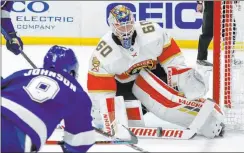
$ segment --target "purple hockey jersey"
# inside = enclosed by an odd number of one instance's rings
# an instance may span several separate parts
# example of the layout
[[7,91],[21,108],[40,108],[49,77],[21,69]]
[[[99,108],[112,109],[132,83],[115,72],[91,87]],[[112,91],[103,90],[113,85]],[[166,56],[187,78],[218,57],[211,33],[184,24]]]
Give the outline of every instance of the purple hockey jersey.
[[12,1],[1,1],[1,25],[4,30],[8,33],[13,32],[15,31],[10,17],[10,13],[12,9],[13,5],[14,2]]
[[88,150],[95,142],[94,131],[92,127],[91,106],[91,101],[87,94],[82,88],[75,78],[64,72],[56,72],[46,69],[29,69],[16,72],[2,81],[2,107],[1,105],[2,115],[6,116],[10,120],[15,123],[16,126],[29,136],[38,149],[46,142],[62,119],[64,119],[65,127],[64,139],[66,147],[73,151],[84,152]]

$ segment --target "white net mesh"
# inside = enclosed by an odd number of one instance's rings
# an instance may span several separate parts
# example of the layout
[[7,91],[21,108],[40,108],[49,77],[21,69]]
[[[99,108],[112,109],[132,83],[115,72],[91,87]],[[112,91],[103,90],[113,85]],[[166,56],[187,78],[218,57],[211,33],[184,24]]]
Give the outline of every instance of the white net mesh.
[[244,130],[244,68],[243,64],[244,56],[244,1],[222,1],[221,4],[221,48],[221,81],[220,96],[221,104],[224,108],[226,115],[226,124],[228,129],[233,130]]

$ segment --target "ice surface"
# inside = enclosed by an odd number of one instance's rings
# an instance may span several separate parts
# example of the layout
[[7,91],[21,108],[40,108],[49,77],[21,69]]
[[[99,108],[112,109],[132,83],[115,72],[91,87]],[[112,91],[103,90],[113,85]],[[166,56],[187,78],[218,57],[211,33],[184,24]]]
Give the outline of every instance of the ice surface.
[[[174,140],[152,139],[140,139],[138,145],[139,146],[150,152],[205,152],[209,151],[220,152],[244,152],[244,133],[239,133],[227,132],[223,138],[219,138],[210,140],[200,136],[196,136],[193,140]],[[5,46],[3,46],[2,55],[2,76],[5,77],[18,70],[27,68],[31,68],[27,62],[21,55],[17,56],[14,55],[8,51],[7,51]],[[94,48],[95,47],[66,46],[71,48],[75,51],[77,56],[80,63],[79,81],[86,91],[86,76],[89,58]],[[37,66],[38,67],[42,67],[43,58],[50,46],[28,46],[24,46],[24,51]],[[124,145],[94,145],[88,152],[133,152],[134,150]],[[145,121],[148,126],[156,127],[159,126],[174,126],[159,119],[152,114],[148,113],[145,117]],[[197,55],[197,50],[190,50],[182,49],[183,53],[185,56],[187,64],[195,68],[195,64]],[[45,145],[41,151],[48,152],[58,152],[62,149],[57,145]],[[56,132],[52,135],[51,139],[55,140],[61,138],[61,132]],[[212,63],[212,53],[214,52],[209,52],[208,60]],[[212,91],[210,90],[207,96],[212,97]],[[238,56],[243,58],[244,54],[242,51]]]

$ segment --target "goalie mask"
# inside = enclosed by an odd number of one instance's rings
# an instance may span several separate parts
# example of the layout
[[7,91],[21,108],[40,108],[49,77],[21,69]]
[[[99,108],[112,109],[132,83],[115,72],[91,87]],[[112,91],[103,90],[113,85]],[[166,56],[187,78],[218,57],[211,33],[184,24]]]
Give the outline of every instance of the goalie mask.
[[132,45],[132,38],[134,31],[134,19],[133,14],[132,14],[130,9],[125,6],[121,5],[118,5],[111,10],[109,15],[108,20],[109,25],[113,32],[118,38],[121,42],[122,46],[126,49],[129,49]]

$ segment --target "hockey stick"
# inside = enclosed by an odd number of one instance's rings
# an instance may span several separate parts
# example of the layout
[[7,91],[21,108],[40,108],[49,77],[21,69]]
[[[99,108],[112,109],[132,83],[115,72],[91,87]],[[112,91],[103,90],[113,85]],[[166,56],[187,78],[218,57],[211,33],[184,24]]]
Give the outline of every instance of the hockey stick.
[[[137,144],[138,142],[138,141],[137,137],[126,128],[126,129],[129,133],[131,137],[130,140],[120,140],[104,141],[96,141],[95,144]],[[98,133],[106,137],[111,138],[115,135],[111,135],[97,128],[95,128],[93,127],[97,133]],[[47,140],[46,143],[48,145],[53,145],[62,143],[62,141],[51,140]],[[62,125],[59,126],[60,129],[64,129],[65,127]]]
[[[117,138],[114,137],[114,136],[107,133],[99,129],[95,128],[96,132],[97,132],[107,137],[114,139],[116,141],[121,141],[121,139]],[[144,149],[139,147],[134,144],[124,144],[127,146],[135,150],[142,152],[149,152],[145,150]],[[123,125],[124,128],[130,133],[131,137],[131,141],[135,141],[137,144],[138,140],[137,137],[127,128]]]
[[[114,140],[116,141],[96,141],[95,144],[100,145],[109,145],[114,144],[119,145],[130,144],[134,144],[130,141],[124,140],[117,141],[119,140]],[[48,140],[47,142],[46,140],[46,145],[63,145],[64,143],[64,141],[58,141],[52,140]]]
[[[138,143],[138,139],[137,138],[129,129],[124,126],[123,127],[130,133],[131,137],[131,140],[124,140],[114,137],[114,136],[99,129],[94,127],[95,131],[100,134],[108,138],[114,139],[112,140],[114,141],[96,141],[95,144],[112,144],[121,145],[125,145],[132,148],[132,149],[142,152],[149,152],[135,145],[136,144]],[[61,145],[62,148],[63,148],[62,146],[64,146],[64,142],[62,141],[47,141],[46,144],[50,145],[54,144],[55,145]]]
[[[122,144],[137,144],[138,142],[138,140],[136,136],[129,131],[130,135],[131,135],[131,139],[129,140],[120,140],[104,141],[96,141],[95,144],[99,144],[103,145],[108,144],[119,144],[117,145]],[[45,142],[47,143],[45,144],[50,145],[63,145],[64,143],[64,141],[57,141],[53,140],[49,140]],[[95,128],[94,128],[96,132],[100,134],[109,138],[113,138],[113,135],[111,135],[99,129]],[[62,128],[64,128],[63,126]]]
[[124,140],[114,137],[115,136],[110,134],[106,132],[105,132],[102,130],[95,127],[94,128],[96,132],[100,134],[109,138],[114,139],[115,144],[119,144],[120,142],[125,143],[123,142],[127,142],[127,144],[136,144],[138,143],[138,139],[129,129],[124,126],[123,126],[129,133],[131,137],[130,140],[126,141],[127,140]]
[[[21,50],[21,54],[33,68],[38,68],[36,66],[29,58],[23,51],[24,50]],[[11,39],[11,38],[5,30],[1,27],[2,34],[3,34],[8,41],[12,40]]]

